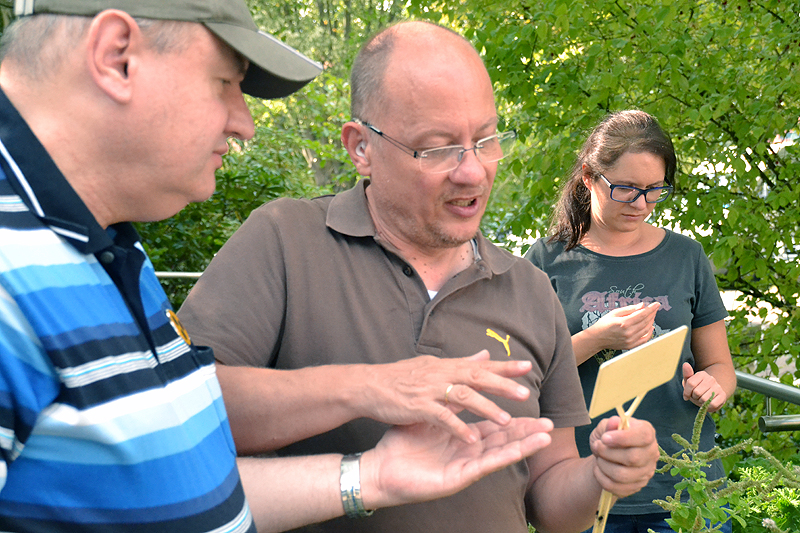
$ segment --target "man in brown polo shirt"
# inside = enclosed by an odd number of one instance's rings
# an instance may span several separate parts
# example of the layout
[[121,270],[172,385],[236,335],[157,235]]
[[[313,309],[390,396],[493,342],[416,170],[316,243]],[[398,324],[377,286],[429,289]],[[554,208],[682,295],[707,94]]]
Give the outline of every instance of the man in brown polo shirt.
[[[574,426],[588,423],[563,312],[547,278],[531,264],[491,245],[478,230],[498,164],[513,142],[513,134],[498,132],[492,85],[478,53],[465,39],[444,28],[420,22],[396,25],[373,38],[359,54],[352,71],[352,120],[343,126],[342,139],[359,173],[367,178],[345,193],[312,200],[280,199],[259,208],[220,251],[185,303],[179,315],[197,343],[211,345],[222,364],[217,366],[237,445],[242,453],[276,449],[279,455],[356,452],[373,447],[389,424],[436,421],[468,441],[472,436],[463,424],[483,416],[504,424],[510,415],[552,419],[551,444],[523,461],[487,477],[458,494],[429,503],[379,510],[366,519],[342,518],[311,526],[302,531],[383,532],[490,531],[526,533],[528,519],[540,530],[578,531],[590,526],[603,487],[621,497],[641,489],[652,475],[658,455],[651,424],[634,419],[628,432],[616,431],[616,420],[602,422],[592,436],[594,457],[579,459],[574,439]],[[262,391],[259,404],[246,403],[240,392]],[[491,401],[480,393],[498,394]]]

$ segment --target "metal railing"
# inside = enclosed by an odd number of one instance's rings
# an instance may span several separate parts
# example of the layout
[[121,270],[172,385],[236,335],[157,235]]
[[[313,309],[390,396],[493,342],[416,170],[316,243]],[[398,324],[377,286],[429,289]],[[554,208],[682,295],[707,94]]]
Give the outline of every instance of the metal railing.
[[766,401],[765,416],[760,417],[758,424],[760,430],[764,433],[779,431],[800,431],[800,414],[792,415],[772,415],[771,398],[795,404],[800,406],[800,389],[781,383],[742,372],[736,370],[737,386],[764,395]]
[[[766,408],[766,415],[761,417],[758,422],[759,428],[763,433],[781,431],[800,431],[800,415],[772,415],[771,398],[800,405],[800,389],[767,379],[736,370],[737,386],[761,394],[765,396]],[[157,278],[164,279],[172,278],[197,279],[201,276],[202,272],[164,272],[156,272]]]
[[199,279],[203,272],[172,272],[156,271],[155,273],[158,279],[174,279],[178,278]]

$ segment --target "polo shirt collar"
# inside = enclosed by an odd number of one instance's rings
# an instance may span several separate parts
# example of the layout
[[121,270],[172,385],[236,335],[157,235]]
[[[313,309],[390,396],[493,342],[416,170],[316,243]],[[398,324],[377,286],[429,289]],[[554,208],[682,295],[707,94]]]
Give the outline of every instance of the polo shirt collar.
[[362,179],[355,186],[348,190],[337,194],[333,197],[328,210],[325,224],[330,228],[342,234],[357,237],[375,237],[377,233],[369,212],[366,194],[366,187],[370,184],[370,179]]
[[495,275],[499,275],[509,270],[512,266],[516,258],[510,253],[492,244],[479,232],[477,236],[478,250],[481,260],[490,270]]
[[[376,229],[369,213],[365,189],[369,185],[370,179],[362,179],[353,188],[335,195],[330,204],[327,215],[326,224],[329,228],[342,234],[354,237],[376,237]],[[488,240],[478,231],[477,239],[479,257],[477,263],[485,265],[494,275],[499,275],[510,269],[514,261],[514,256],[490,244]]]
[[[37,218],[65,239],[81,253],[94,254],[114,244],[112,238],[99,224],[56,165],[4,92],[0,88],[0,154],[10,185]],[[136,231],[128,224],[119,224],[114,226],[117,234],[125,234],[129,240]]]

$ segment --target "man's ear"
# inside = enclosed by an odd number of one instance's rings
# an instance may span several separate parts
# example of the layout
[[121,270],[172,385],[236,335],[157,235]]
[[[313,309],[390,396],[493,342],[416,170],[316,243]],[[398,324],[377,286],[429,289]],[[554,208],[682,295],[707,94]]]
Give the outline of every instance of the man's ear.
[[86,52],[88,56],[88,68],[91,76],[97,87],[112,99],[120,103],[126,103],[131,99],[133,85],[131,79],[138,62],[137,54],[143,49],[143,37],[140,29],[134,19],[125,12],[117,10],[106,10],[95,16],[89,28]]
[[350,121],[344,124],[342,128],[341,139],[343,144],[355,166],[357,171],[360,175],[367,176],[371,176],[370,155],[370,145],[367,140],[363,126],[355,122]]

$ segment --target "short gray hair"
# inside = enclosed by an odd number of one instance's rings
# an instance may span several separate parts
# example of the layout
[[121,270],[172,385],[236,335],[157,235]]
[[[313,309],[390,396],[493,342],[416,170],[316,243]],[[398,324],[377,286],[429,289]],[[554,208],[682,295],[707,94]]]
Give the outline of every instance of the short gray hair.
[[[18,64],[24,74],[32,80],[43,79],[55,70],[76,47],[91,23],[92,17],[55,14],[41,14],[19,18],[7,28],[0,39],[0,62],[9,59]],[[136,21],[152,48],[160,54],[181,50],[190,44],[185,29],[194,23],[136,18]]]

